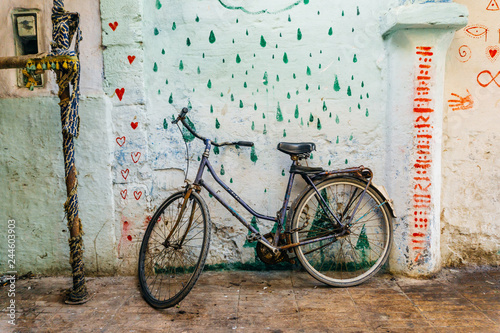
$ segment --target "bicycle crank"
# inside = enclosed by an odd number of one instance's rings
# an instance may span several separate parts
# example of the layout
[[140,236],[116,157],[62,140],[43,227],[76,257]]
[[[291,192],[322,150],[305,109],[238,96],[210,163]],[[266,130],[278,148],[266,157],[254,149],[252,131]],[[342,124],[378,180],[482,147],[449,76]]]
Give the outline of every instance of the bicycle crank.
[[[266,264],[276,264],[286,260],[289,261],[288,255],[285,250],[281,250],[275,253],[268,247],[260,242],[256,246],[256,251],[258,256],[260,260]],[[274,238],[274,233],[269,233],[263,236],[263,237],[272,243]],[[283,245],[281,238],[278,245]]]

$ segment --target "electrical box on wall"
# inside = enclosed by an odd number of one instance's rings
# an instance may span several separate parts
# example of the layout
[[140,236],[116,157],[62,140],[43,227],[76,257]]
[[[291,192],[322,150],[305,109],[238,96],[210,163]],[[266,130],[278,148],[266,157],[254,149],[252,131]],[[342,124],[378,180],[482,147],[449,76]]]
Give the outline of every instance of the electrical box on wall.
[[[38,20],[39,10],[35,9],[15,9],[12,14],[13,29],[16,55],[19,56],[39,53],[40,38],[39,19]],[[25,87],[28,81],[27,77],[23,74],[22,69],[18,69],[18,87]],[[44,83],[44,77],[43,73],[34,75],[35,82],[34,87],[43,87]]]

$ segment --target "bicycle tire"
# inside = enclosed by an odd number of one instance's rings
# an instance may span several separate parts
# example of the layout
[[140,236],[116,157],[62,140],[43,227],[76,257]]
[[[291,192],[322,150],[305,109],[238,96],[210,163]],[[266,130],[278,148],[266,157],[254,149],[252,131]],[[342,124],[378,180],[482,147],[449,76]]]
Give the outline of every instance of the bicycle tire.
[[144,235],[139,254],[138,273],[141,293],[146,301],[155,308],[168,308],[174,306],[184,299],[194,286],[203,269],[207,255],[209,246],[211,225],[208,208],[199,194],[192,192],[188,198],[181,218],[177,224],[177,219],[184,200],[185,192],[181,191],[173,194],[163,202],[151,219]]
[[[328,285],[339,287],[346,287],[358,285],[366,281],[378,272],[388,259],[393,237],[392,223],[387,205],[384,200],[375,189],[370,186],[363,197],[360,196],[367,183],[361,179],[345,177],[327,179],[315,185],[318,190],[335,214],[340,217],[342,223],[349,220],[357,203],[361,200],[353,218],[349,234],[335,240],[329,239],[295,247],[295,252],[299,261],[308,273],[316,279]],[[293,214],[291,230],[293,243],[309,240],[336,233],[336,226],[332,225],[330,219],[320,216],[325,213],[320,206],[316,193],[312,187],[299,200]]]

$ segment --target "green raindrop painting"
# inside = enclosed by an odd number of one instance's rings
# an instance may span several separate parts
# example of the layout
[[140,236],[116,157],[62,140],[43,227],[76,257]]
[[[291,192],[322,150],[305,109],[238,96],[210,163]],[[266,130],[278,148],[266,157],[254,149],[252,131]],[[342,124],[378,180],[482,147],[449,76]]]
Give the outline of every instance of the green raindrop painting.
[[281,108],[279,102],[278,103],[276,116],[276,120],[279,122],[282,122],[283,120],[283,116],[281,110]]
[[209,41],[212,45],[216,40],[216,38],[214,33],[213,30],[210,33],[209,37]]

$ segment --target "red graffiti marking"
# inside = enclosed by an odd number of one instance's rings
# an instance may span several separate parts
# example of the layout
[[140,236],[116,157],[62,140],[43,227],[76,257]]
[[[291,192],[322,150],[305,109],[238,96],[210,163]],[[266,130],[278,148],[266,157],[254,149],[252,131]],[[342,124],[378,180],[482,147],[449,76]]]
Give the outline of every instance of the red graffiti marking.
[[463,62],[467,62],[471,57],[471,49],[466,45],[461,45],[458,50],[460,58],[459,57],[459,61]]
[[431,184],[428,184],[424,189],[424,186],[423,188],[421,184],[417,184],[414,188],[415,189],[419,189],[423,191],[428,191],[429,188]]
[[124,254],[124,247],[127,248],[132,240],[131,230],[131,226],[126,217],[122,217],[122,225],[121,236],[118,245],[117,249],[119,258],[122,258]]
[[449,106],[454,111],[472,109],[474,104],[474,102],[471,95],[469,91],[467,90],[468,95],[464,97],[462,97],[454,93],[450,94],[455,97],[457,98],[448,100]]
[[[488,70],[484,70],[478,74],[477,79],[478,84],[483,87],[487,87],[488,86],[493,82],[499,87],[500,87],[500,83],[496,81],[496,79],[500,74],[500,70],[494,77],[493,74]],[[487,82],[486,83],[487,80],[491,80]]]
[[142,191],[134,191],[134,196],[136,200],[139,200],[140,199],[142,195]]
[[432,162],[431,155],[432,149],[431,140],[433,136],[432,116],[434,112],[433,101],[430,87],[432,86],[433,74],[432,58],[434,54],[432,47],[416,47],[415,54],[418,58],[415,75],[415,92],[413,110],[415,117],[413,124],[414,132],[414,154],[411,162],[413,183],[412,200],[414,223],[410,224],[410,236],[411,260],[415,262],[420,262],[425,257],[423,253],[428,249],[427,231],[431,209],[432,191],[432,183],[429,177],[423,176],[428,174],[432,168]]
[[134,61],[136,57],[134,56],[130,56],[130,55],[127,57],[130,64],[132,64]]
[[126,180],[129,174],[129,169],[124,169],[126,170],[121,170],[121,174],[124,179]]
[[109,23],[110,28],[114,31],[115,31],[118,25],[118,22],[115,21],[114,23]]
[[135,130],[138,126],[138,122],[131,122],[130,124],[133,130],[134,129]]
[[492,62],[495,62],[499,55],[500,47],[497,45],[493,45],[495,46],[488,46],[486,49],[486,55],[488,59]]
[[475,38],[481,38],[484,36],[486,42],[487,40],[487,36],[488,28],[483,25],[478,24],[474,25],[471,25],[464,28],[465,33],[470,37]]
[[120,191],[120,194],[123,199],[126,199],[127,195],[127,189]]
[[119,88],[115,89],[115,92],[120,101],[122,100],[125,90],[125,88],[117,89]]
[[135,152],[137,153],[132,152],[131,155],[133,162],[136,163],[138,162],[141,156],[141,153],[139,152]]
[[488,5],[486,9],[486,10],[491,11],[496,11],[500,10],[500,9],[497,2],[495,1],[497,0],[491,0]]
[[123,137],[117,137],[116,140],[117,144],[121,147],[125,144],[126,139],[124,135]]

